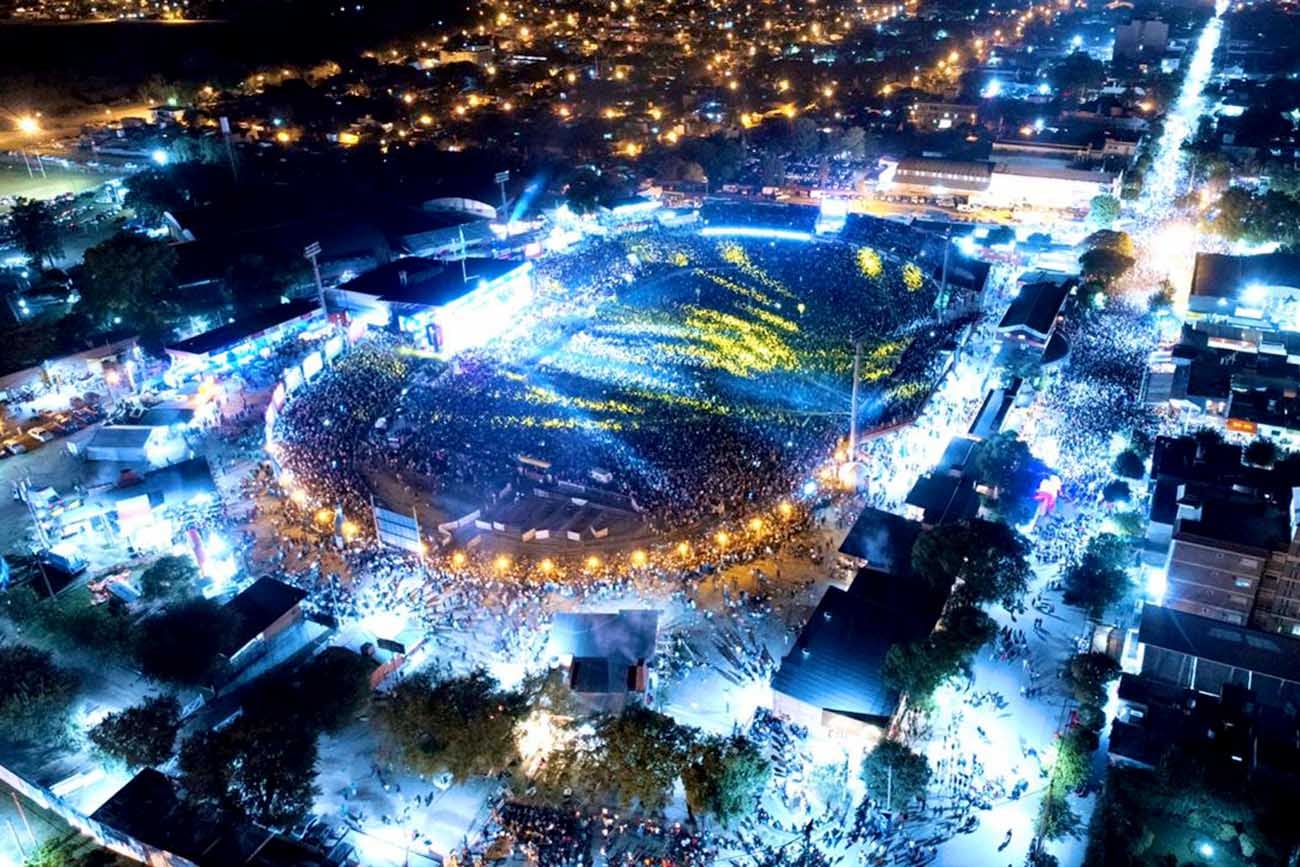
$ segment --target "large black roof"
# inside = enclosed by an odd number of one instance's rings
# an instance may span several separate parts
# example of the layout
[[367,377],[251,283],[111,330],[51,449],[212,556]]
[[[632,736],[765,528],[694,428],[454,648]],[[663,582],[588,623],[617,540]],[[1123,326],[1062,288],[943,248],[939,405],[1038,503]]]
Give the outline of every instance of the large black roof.
[[297,299],[284,304],[279,304],[239,318],[235,321],[175,343],[168,344],[167,349],[191,355],[207,355],[231,349],[248,339],[275,327],[307,315],[321,308],[317,299]]
[[873,507],[867,507],[859,516],[849,531],[839,549],[840,553],[866,561],[868,568],[882,572],[904,576],[910,574],[910,561],[912,546],[923,528],[920,523]]
[[999,329],[1025,328],[1038,334],[1046,336],[1052,331],[1053,324],[1070,292],[1075,287],[1075,281],[1069,280],[1063,282],[1047,281],[1028,284],[1021,288],[1019,295],[1012,301],[999,325]]
[[1146,605],[1143,609],[1138,638],[1141,643],[1213,661],[1294,682],[1300,683],[1300,639],[1253,629],[1156,605]]
[[886,683],[883,672],[885,657],[891,647],[924,639],[933,630],[947,596],[947,589],[934,588],[918,578],[896,576],[863,569],[847,591],[830,586],[773,677],[772,689],[816,707],[863,721],[882,722],[892,716],[899,699],[898,691]]
[[306,597],[305,591],[269,577],[263,577],[228,601],[224,607],[238,616],[239,626],[225,650],[227,657],[236,653]]
[[447,304],[474,291],[480,283],[496,280],[518,269],[525,263],[519,260],[487,258],[472,258],[465,260],[463,272],[461,262],[441,262],[420,257],[404,257],[365,273],[342,285],[341,290],[363,294],[396,304],[409,304],[435,307]]
[[1192,280],[1191,296],[1195,297],[1235,299],[1242,289],[1252,284],[1300,288],[1300,255],[1280,253],[1241,256],[1215,253],[1197,253]]

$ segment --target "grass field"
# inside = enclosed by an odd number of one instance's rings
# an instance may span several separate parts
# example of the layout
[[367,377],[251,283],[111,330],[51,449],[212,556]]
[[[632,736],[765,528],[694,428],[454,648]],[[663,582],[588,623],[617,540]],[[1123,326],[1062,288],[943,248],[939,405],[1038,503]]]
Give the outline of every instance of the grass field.
[[[0,203],[12,196],[40,199],[48,199],[66,193],[80,193],[104,183],[109,177],[98,173],[85,173],[71,171],[46,164],[44,178],[32,162],[34,177],[30,177],[20,158],[17,163],[0,163]],[[7,204],[0,204],[0,213],[8,209]]]

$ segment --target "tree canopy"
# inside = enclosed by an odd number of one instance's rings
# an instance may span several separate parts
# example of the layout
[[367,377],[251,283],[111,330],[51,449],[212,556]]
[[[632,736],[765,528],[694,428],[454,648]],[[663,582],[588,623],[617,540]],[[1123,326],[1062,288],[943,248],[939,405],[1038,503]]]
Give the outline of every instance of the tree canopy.
[[734,735],[726,738],[711,735],[690,746],[686,764],[681,773],[688,804],[693,813],[711,815],[725,825],[750,814],[770,776],[770,765],[752,741],[742,735]]
[[140,576],[141,592],[145,599],[156,600],[179,598],[192,595],[196,592],[199,573],[197,566],[192,557],[185,555],[165,555],[146,568]]
[[676,780],[683,770],[690,741],[690,732],[677,724],[672,718],[638,705],[633,705],[625,709],[621,715],[603,718],[596,726],[596,735],[600,745],[600,759],[590,770],[598,789],[609,794],[624,804],[640,803],[645,809],[657,809],[666,802]]
[[66,731],[69,712],[75,696],[77,682],[74,676],[57,665],[48,653],[24,644],[0,644],[0,739],[18,743],[41,743],[62,737]]
[[10,211],[10,220],[14,236],[20,249],[35,261],[39,267],[52,267],[63,254],[61,233],[48,202],[19,198]]
[[1022,524],[1032,516],[1038,505],[1032,497],[1045,474],[1043,466],[1030,452],[1027,444],[1020,440],[1012,431],[997,434],[981,443],[975,454],[973,466],[978,479],[996,490],[996,498],[988,505],[998,516],[1012,525]]
[[1093,538],[1080,558],[1066,569],[1064,576],[1064,599],[1066,603],[1084,608],[1092,618],[1101,618],[1108,609],[1124,598],[1131,584],[1127,571],[1130,550],[1127,542],[1115,534],[1103,533]]
[[1032,574],[1028,560],[1029,545],[1020,534],[1004,523],[975,519],[959,523],[935,526],[919,535],[912,551],[912,567],[915,572],[936,585],[948,585],[960,579],[956,592],[964,602],[975,606],[995,601],[1009,610],[1018,610]]
[[510,765],[518,756],[514,729],[527,711],[526,696],[520,693],[501,690],[495,680],[484,671],[478,670],[464,676],[441,678],[427,672],[418,673],[401,681],[378,703],[378,716],[392,737],[403,760],[416,772],[431,774],[448,771],[458,780],[494,773]]
[[131,770],[165,764],[174,753],[176,739],[180,726],[180,705],[173,696],[153,696],[145,699],[139,704],[108,715],[88,733],[89,740],[105,754],[121,761]]
[[870,797],[879,804],[886,805],[888,809],[903,809],[924,795],[931,777],[931,770],[925,755],[911,751],[905,744],[889,739],[882,741],[864,757],[860,771],[860,777]]
[[85,251],[81,283],[81,309],[96,325],[107,326],[121,322],[130,322],[145,331],[161,332],[181,311],[176,294],[173,274],[177,261],[176,253],[167,242],[129,233],[121,233]]
[[1146,469],[1144,460],[1137,452],[1130,448],[1123,451],[1117,456],[1113,464],[1113,469],[1116,474],[1126,479],[1141,480],[1145,475]]
[[310,811],[316,795],[317,732],[309,727],[289,724],[275,715],[255,711],[245,713],[221,730],[199,732],[185,741],[180,752],[179,762],[186,791],[198,802],[238,813],[270,827],[285,828],[298,821]]
[[233,638],[238,627],[236,616],[218,604],[209,600],[199,598],[181,601],[141,623],[137,652],[142,668],[147,675],[166,681],[191,685],[206,685],[220,669],[222,662],[219,654]]

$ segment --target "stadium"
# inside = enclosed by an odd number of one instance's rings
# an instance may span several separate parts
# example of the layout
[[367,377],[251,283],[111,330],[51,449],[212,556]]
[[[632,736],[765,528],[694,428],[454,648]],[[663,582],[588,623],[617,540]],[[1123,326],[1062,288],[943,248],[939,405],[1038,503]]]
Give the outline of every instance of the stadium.
[[645,555],[644,549],[671,545],[684,554],[689,538],[727,545],[725,526],[754,529],[794,510],[826,484],[837,484],[832,457],[845,458],[856,348],[859,371],[858,428],[865,432],[906,421],[921,408],[944,371],[954,336],[967,324],[960,316],[940,315],[938,267],[922,233],[891,225],[849,226],[835,239],[750,221],[736,227],[710,221],[702,228],[652,229],[586,241],[578,250],[536,262],[532,300],[494,340],[446,359],[385,338],[368,337],[295,396],[275,422],[273,454],[290,482],[303,490],[313,506],[384,534],[389,522],[405,523],[411,550],[459,550],[469,543],[514,556],[607,558]]

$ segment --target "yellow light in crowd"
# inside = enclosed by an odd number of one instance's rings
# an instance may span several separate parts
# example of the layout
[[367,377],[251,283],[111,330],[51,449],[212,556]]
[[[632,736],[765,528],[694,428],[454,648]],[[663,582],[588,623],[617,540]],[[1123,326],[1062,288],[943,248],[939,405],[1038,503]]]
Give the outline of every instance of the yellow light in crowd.
[[465,565],[467,557],[462,551],[455,551],[452,556],[452,564],[456,567],[461,567]]
[[777,508],[782,517],[789,518],[793,513],[793,507],[791,503],[787,501],[782,501]]
[[555,567],[554,561],[549,558],[545,558],[539,562],[539,569],[545,574],[550,574],[554,571]]
[[482,101],[478,95],[474,94],[470,94],[468,98],[468,103],[470,107],[478,107]]
[[408,92],[403,95],[402,98],[403,102],[408,105],[412,104],[415,100],[415,95]]
[[782,112],[785,117],[791,119],[795,117],[798,113],[796,107],[792,104],[783,105]]
[[351,521],[345,520],[341,526],[342,533],[345,539],[350,539],[356,535],[358,531],[357,525]]
[[778,91],[784,93],[789,89],[790,85],[789,81],[786,79],[781,79],[777,84]]
[[331,509],[322,507],[315,514],[315,519],[318,523],[325,524],[330,522],[334,514]]
[[636,549],[631,554],[631,561],[633,565],[638,567],[645,566],[648,561],[648,555],[644,550]]
[[586,567],[590,572],[600,568],[602,560],[596,555],[591,555],[586,560]]
[[748,528],[753,533],[760,533],[763,529],[763,522],[761,518],[757,517],[752,517],[748,523]]
[[307,501],[307,494],[301,489],[294,489],[290,496],[292,501],[299,506],[305,505]]
[[724,531],[718,531],[715,536],[715,541],[719,547],[726,547],[730,541],[730,535]]
[[662,111],[658,108],[652,107],[649,111],[650,116],[653,120],[658,121],[662,118]]
[[290,134],[286,131],[282,130],[276,133],[276,139],[278,143],[285,144],[290,141]]
[[504,555],[498,555],[495,559],[494,563],[495,567],[498,571],[504,571],[508,569],[510,565],[510,559]]
[[687,557],[690,553],[690,545],[684,541],[680,541],[676,547],[677,554],[681,557]]
[[421,125],[428,126],[433,123],[433,119],[432,115],[426,113],[421,115],[418,120]]

